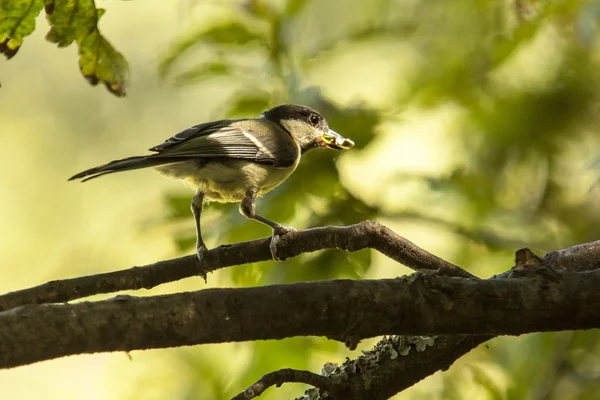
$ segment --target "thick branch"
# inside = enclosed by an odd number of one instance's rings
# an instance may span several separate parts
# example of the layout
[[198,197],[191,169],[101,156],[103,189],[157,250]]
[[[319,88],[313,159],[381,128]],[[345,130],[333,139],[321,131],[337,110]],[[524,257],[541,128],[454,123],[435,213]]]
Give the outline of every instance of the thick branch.
[[[328,374],[329,378],[336,382],[340,382],[333,392],[327,392],[328,396],[322,396],[323,392],[312,393],[311,399],[330,398],[332,394],[335,399],[354,400],[380,400],[387,399],[438,371],[448,369],[458,358],[492,337],[488,335],[459,335],[455,336],[441,336],[434,339],[430,337],[433,347],[427,346],[419,351],[417,345],[403,348],[398,346],[399,342],[404,342],[414,339],[421,341],[423,337],[385,337],[378,342],[374,349],[365,352],[359,357],[353,360],[347,359],[345,363]],[[341,392],[343,396],[335,396]]]
[[[148,289],[166,283],[236,265],[271,260],[269,245],[270,238],[217,247],[205,253],[205,261],[200,269],[195,255],[155,263],[150,265],[113,272],[51,282],[31,288],[13,292],[0,296],[0,311],[21,305],[65,302],[101,293],[109,293],[126,290]],[[288,233],[282,237],[278,245],[278,255],[283,259],[297,256],[304,253],[327,249],[338,249],[350,251],[356,251],[366,248],[373,248],[414,270],[436,270],[441,269],[452,275],[468,277],[474,277],[459,267],[444,260],[422,249],[377,222],[365,221],[358,224],[345,227],[323,227]]]
[[[494,337],[490,335],[460,335],[456,336],[442,336],[437,338],[433,347],[421,352],[411,351],[407,356],[394,359],[387,358],[383,359],[381,364],[374,373],[370,387],[368,391],[370,397],[378,399],[386,399],[408,388],[437,371],[445,371],[459,358],[484,342]],[[359,384],[364,386],[362,380],[352,376],[353,386]],[[404,375],[396,375],[399,369],[408,372]],[[402,380],[397,378],[402,376]]]
[[478,280],[445,276],[430,272],[395,279],[362,281],[340,280],[236,289],[209,289],[196,292],[143,298],[123,297],[101,302],[46,306],[24,306],[0,313],[0,367],[10,367],[71,354],[156,348],[195,344],[282,338],[301,335],[309,335],[359,339],[387,334],[427,335],[458,334],[495,335],[592,328],[600,327],[600,271],[582,272],[555,272],[551,275],[539,274],[534,278],[517,278]]

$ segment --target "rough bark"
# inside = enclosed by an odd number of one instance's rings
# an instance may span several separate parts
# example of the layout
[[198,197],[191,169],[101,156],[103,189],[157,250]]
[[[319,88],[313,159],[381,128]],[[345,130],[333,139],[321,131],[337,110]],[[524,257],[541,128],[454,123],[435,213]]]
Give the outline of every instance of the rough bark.
[[387,334],[418,335],[515,335],[532,332],[598,328],[600,323],[600,271],[565,272],[550,279],[543,276],[481,280],[443,276],[434,273],[384,280],[337,280],[233,289],[208,289],[194,292],[148,297],[122,296],[112,300],[61,305],[24,306],[0,314],[0,367],[10,367],[71,354],[170,347],[179,345],[272,339],[304,335],[325,336],[342,340],[367,338]]

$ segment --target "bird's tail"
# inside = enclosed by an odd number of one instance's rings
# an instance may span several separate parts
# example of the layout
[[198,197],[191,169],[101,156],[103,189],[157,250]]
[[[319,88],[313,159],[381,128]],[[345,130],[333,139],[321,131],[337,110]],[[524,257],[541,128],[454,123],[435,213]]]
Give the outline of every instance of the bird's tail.
[[78,179],[82,179],[83,182],[93,179],[106,174],[123,171],[145,168],[173,162],[178,160],[152,156],[136,156],[110,162],[106,164],[83,171],[69,178],[69,181]]

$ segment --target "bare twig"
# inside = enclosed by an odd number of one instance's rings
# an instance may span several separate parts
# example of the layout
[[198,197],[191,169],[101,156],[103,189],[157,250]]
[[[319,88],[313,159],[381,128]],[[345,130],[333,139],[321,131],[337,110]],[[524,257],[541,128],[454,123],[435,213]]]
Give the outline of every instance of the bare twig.
[[253,399],[259,396],[267,389],[272,386],[280,386],[284,383],[304,383],[329,392],[333,392],[335,384],[331,379],[308,371],[289,369],[283,369],[266,374],[260,379],[245,390],[232,398],[232,400],[248,400]]
[[[236,265],[270,260],[269,237],[252,241],[222,246],[209,250],[205,255],[205,261],[200,269],[195,255],[162,261],[149,265],[112,272],[69,279],[52,281],[35,287],[8,293],[0,297],[0,311],[21,305],[65,302],[101,293],[109,293],[126,290],[148,289],[166,283]],[[335,248],[348,251],[356,251],[366,248],[372,248],[401,263],[415,270],[443,270],[446,274],[451,275],[476,278],[459,267],[440,258],[424,250],[377,222],[371,221],[364,221],[358,224],[345,227],[329,226],[288,233],[281,238],[278,247],[278,255],[283,259],[297,256],[303,253]]]

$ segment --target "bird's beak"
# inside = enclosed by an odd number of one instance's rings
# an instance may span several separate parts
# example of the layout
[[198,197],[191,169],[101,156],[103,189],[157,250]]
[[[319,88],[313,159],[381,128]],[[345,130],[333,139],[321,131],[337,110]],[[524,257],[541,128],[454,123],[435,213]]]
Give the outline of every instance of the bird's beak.
[[337,150],[348,150],[354,146],[354,142],[351,140],[343,137],[334,131],[329,128],[329,131],[324,133],[319,139],[319,144],[322,146]]

